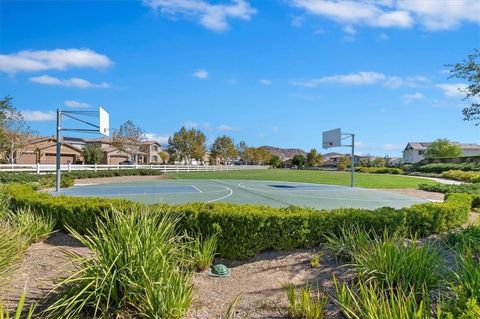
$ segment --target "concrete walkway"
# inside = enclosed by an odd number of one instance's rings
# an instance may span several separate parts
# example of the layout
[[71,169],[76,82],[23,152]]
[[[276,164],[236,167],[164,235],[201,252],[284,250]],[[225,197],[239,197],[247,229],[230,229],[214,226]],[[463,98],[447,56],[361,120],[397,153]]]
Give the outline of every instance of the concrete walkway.
[[430,177],[418,176],[413,176],[419,178],[427,179],[435,181],[439,183],[451,185],[457,185],[464,184],[464,182],[452,180],[441,178]]

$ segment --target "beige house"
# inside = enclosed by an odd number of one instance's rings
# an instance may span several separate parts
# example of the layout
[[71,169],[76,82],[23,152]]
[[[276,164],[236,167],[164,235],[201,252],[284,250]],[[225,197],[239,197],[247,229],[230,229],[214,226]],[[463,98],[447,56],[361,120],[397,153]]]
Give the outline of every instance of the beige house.
[[[84,164],[83,149],[86,145],[95,145],[101,148],[103,152],[102,164],[116,165],[124,161],[130,160],[130,155],[120,150],[114,146],[110,138],[104,138],[88,140],[84,140],[79,138],[75,138],[65,137],[62,142],[61,147],[61,164]],[[28,146],[19,152],[16,161],[17,164],[56,164],[56,137],[36,137],[31,140]],[[146,141],[140,147],[140,151],[135,156],[138,164],[152,164],[162,162],[159,154],[161,145],[155,141]]]
[[[424,154],[427,149],[433,142],[409,142],[406,146],[403,152],[403,163],[416,163],[424,159]],[[451,142],[451,143],[460,147],[462,151],[462,156],[471,156],[480,155],[480,144]]]
[[[56,139],[53,137],[37,137],[32,139],[27,147],[19,152],[20,153],[16,160],[17,164],[56,164]],[[61,164],[79,164],[83,163],[83,154],[81,149],[65,142],[62,142],[61,147]]]

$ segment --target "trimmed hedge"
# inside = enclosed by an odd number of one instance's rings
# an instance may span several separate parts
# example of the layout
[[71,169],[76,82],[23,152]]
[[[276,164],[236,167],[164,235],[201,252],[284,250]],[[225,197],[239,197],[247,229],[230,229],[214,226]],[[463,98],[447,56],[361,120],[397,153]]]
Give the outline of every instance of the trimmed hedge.
[[442,177],[445,178],[449,179],[475,183],[480,183],[480,172],[467,171],[455,170],[452,170],[442,173]]
[[384,174],[394,174],[398,175],[399,174],[403,174],[403,170],[399,168],[385,167],[358,167],[354,170],[357,172],[364,173]]
[[453,185],[446,184],[442,184],[438,183],[433,185],[426,184],[422,184],[418,185],[419,189],[432,192],[437,192],[446,194],[457,193],[464,193],[472,195],[472,207],[480,207],[480,183]]
[[[87,170],[67,172],[62,172],[62,176],[65,176],[73,179],[96,178],[105,177],[128,176],[153,176],[162,175],[164,171],[157,169],[116,169],[114,170],[99,170],[96,172],[93,170]],[[37,182],[46,176],[54,176],[54,174],[38,174],[23,172],[0,172],[0,183],[4,184],[13,183],[26,183]]]
[[[224,203],[198,203],[170,206],[162,204],[163,212],[180,216],[180,231],[186,231],[191,234],[200,233],[206,236],[218,232],[219,239],[218,254],[223,257],[235,259],[244,259],[267,249],[289,249],[314,246],[322,242],[326,233],[338,233],[341,227],[345,225],[357,224],[380,233],[386,229],[391,233],[414,234],[425,235],[441,232],[460,225],[468,218],[473,198],[467,194],[450,194],[445,203],[433,203],[417,204],[408,208],[396,209],[385,207],[373,210],[348,208],[329,210],[319,210],[296,207],[278,208],[256,205],[243,205]],[[29,185],[7,184],[6,191],[13,197],[11,202],[14,207],[30,206],[35,210],[50,215],[57,221],[57,228],[64,228],[67,224],[83,234],[88,229],[94,229],[95,221],[101,211],[111,211],[112,205],[127,209],[139,204],[126,200],[116,199],[88,198],[60,196],[55,197],[45,193],[37,193]]]
[[427,173],[435,173],[439,174],[448,171],[452,170],[471,171],[480,171],[480,163],[470,162],[466,163],[435,163],[423,165],[414,165],[410,168],[415,171]]

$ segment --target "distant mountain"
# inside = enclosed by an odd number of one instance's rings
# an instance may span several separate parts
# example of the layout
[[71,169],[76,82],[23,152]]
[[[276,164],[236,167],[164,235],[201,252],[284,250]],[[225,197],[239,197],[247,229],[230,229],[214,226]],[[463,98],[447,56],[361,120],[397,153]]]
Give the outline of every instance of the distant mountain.
[[279,156],[282,160],[291,159],[295,155],[300,154],[306,156],[307,153],[304,150],[296,148],[281,148],[270,146],[261,146],[260,148],[267,150],[274,155],[275,155]]

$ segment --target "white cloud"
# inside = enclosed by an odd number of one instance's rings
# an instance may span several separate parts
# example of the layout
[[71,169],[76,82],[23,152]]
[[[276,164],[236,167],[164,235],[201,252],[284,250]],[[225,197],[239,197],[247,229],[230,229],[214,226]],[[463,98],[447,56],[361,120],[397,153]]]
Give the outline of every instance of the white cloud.
[[436,84],[435,86],[443,91],[444,95],[448,97],[465,97],[465,93],[461,92],[467,88],[467,85],[462,83],[457,83],[455,84]]
[[40,111],[36,111],[26,110],[21,112],[23,116],[23,118],[27,121],[52,121],[56,119],[56,112],[52,111],[46,111],[48,112]]
[[386,41],[390,39],[390,38],[386,33],[383,33],[379,34],[376,38],[377,41]]
[[375,84],[386,79],[386,77],[384,74],[376,72],[356,72],[358,73],[343,74],[323,77],[309,80],[305,81],[296,81],[292,83],[295,85],[309,87],[316,87],[322,84],[331,83],[345,84],[352,85],[370,85]]
[[390,144],[388,143],[383,145],[383,149],[387,151],[398,151],[403,149],[404,147],[403,145],[395,144]]
[[427,84],[429,81],[425,76],[412,76],[403,78],[398,76],[388,76],[380,72],[366,71],[328,76],[308,80],[300,81],[294,81],[291,83],[298,86],[311,87],[317,87],[323,84],[331,84],[356,85],[372,85],[381,84],[387,87],[393,88],[404,87],[415,87]]
[[110,84],[105,82],[99,83],[93,83],[87,80],[80,78],[61,79],[47,75],[44,75],[36,77],[30,77],[29,81],[45,85],[61,86],[70,87],[75,87],[84,89],[85,88],[111,88]]
[[111,66],[113,63],[106,55],[100,54],[88,49],[57,49],[49,51],[45,50],[34,51],[26,50],[11,54],[0,54],[0,70],[7,73],[26,72],[54,70],[65,70],[71,68],[105,68]]
[[259,82],[260,84],[268,86],[272,84],[271,80],[265,79],[259,79]]
[[145,133],[144,136],[147,140],[154,141],[156,141],[162,145],[164,145],[168,144],[168,140],[171,135],[172,134],[165,134],[149,133]]
[[218,130],[226,132],[224,131],[237,131],[239,130],[231,126],[224,124],[222,124],[217,127],[218,129]]
[[203,0],[143,0],[143,3],[155,10],[159,9],[162,13],[175,18],[182,17],[196,20],[203,26],[208,29],[215,31],[224,31],[229,28],[228,19],[233,18],[244,20],[250,20],[253,15],[257,12],[246,0],[234,0],[227,4],[216,4]]
[[365,0],[360,1],[342,0],[329,0],[325,1],[309,0],[291,0],[293,6],[300,8],[311,14],[326,17],[342,24],[353,25],[366,25],[376,27],[392,27],[407,28],[411,26],[413,21],[408,11],[390,9],[390,12],[373,1]]
[[425,97],[422,93],[418,92],[410,94],[405,94],[403,97],[406,103],[411,103],[413,101],[418,100],[416,101],[425,99]]
[[181,124],[184,126],[188,129],[192,128],[201,129],[211,130],[212,129],[212,125],[211,124],[207,122],[199,123],[192,121],[187,121]]
[[359,25],[372,27],[389,28],[393,27],[402,28],[409,28],[416,24],[423,26],[426,29],[432,31],[452,29],[457,27],[462,23],[466,22],[475,23],[480,23],[480,2],[476,0],[372,0],[327,0],[323,1],[313,0],[290,0],[290,3],[294,6],[301,9],[310,14],[327,18],[335,21],[343,25]]
[[480,2],[476,0],[453,0],[431,1],[423,1],[397,0],[395,5],[399,8],[411,12],[422,25],[427,29],[432,31],[452,29],[458,27],[462,22],[480,23]]
[[198,78],[201,79],[206,79],[210,76],[209,75],[208,71],[207,71],[203,69],[200,69],[196,71],[193,74],[193,76]]
[[91,105],[87,103],[75,101],[76,100],[66,100],[64,103],[65,106],[79,108],[87,108],[91,107]]
[[348,34],[353,35],[357,34],[357,31],[353,26],[349,25],[348,25],[343,28],[343,31]]
[[291,21],[291,26],[298,28],[302,27],[304,23],[304,17],[302,16],[294,16]]

